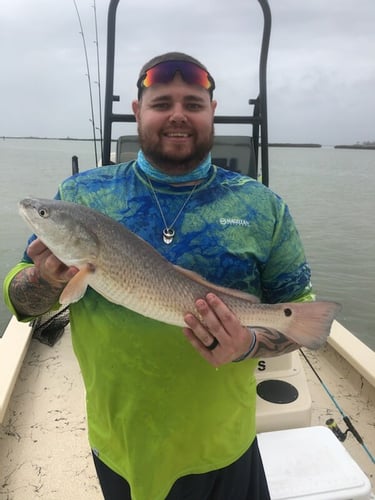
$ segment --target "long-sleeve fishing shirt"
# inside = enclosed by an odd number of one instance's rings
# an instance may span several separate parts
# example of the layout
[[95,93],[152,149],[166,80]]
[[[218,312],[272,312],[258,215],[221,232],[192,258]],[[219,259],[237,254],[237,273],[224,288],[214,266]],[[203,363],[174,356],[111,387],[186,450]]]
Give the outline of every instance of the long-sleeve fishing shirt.
[[[109,302],[93,290],[89,288],[84,298],[71,306],[71,329],[73,346],[80,365],[86,389],[89,438],[91,446],[100,459],[129,482],[134,500],[163,500],[176,479],[187,474],[206,472],[224,467],[238,459],[250,446],[255,436],[255,410],[256,386],[253,372],[258,361],[251,359],[215,368],[206,362],[194,349],[182,334],[181,328],[160,323]],[[310,273],[298,233],[285,203],[269,189],[250,178],[212,166],[207,179],[196,189],[175,222],[175,238],[169,246],[162,239],[164,223],[147,179],[134,162],[83,172],[64,181],[59,188],[58,198],[86,205],[115,219],[146,240],[171,262],[195,271],[216,284],[246,291],[269,303],[311,300]],[[154,181],[153,185],[167,224],[171,223],[181,209],[191,190],[191,186],[175,187]],[[8,305],[15,314],[7,292],[10,281],[23,267],[30,265],[30,259],[25,255],[22,262],[9,273],[5,281],[5,294]]]

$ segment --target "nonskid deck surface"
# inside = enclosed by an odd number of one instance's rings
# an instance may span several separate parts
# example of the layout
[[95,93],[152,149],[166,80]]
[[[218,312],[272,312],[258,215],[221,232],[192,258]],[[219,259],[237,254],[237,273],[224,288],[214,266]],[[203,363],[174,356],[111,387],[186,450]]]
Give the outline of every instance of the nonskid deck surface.
[[[349,416],[352,423],[362,438],[370,453],[374,456],[375,450],[375,387],[372,386],[361,376],[336,352],[328,344],[318,351],[303,350],[323,381],[326,387],[333,396],[336,402],[345,415]],[[312,400],[312,425],[325,425],[328,419],[333,418],[343,432],[347,429],[342,419],[342,415],[333,402],[309,367],[304,365]],[[375,491],[375,466],[365,451],[352,434],[349,433],[343,445],[369,478],[372,486],[372,490]]]
[[[84,391],[78,365],[72,350],[70,335],[68,330],[53,348],[33,340],[26,356],[3,423],[0,427],[0,500],[33,500],[37,498],[52,500],[62,500],[66,498],[74,498],[78,500],[101,500],[102,496],[96,477],[87,440],[87,429],[84,406]],[[371,451],[375,449],[374,395],[359,376],[352,373],[339,356],[328,346],[318,352],[306,352],[311,362],[355,426]],[[334,418],[343,429],[341,416],[308,366],[305,367],[313,402],[312,425],[325,425],[327,418]],[[349,435],[344,445],[370,479],[374,490],[374,466],[360,445]]]
[[0,500],[31,500],[39,498],[51,500],[63,500],[70,497],[79,500],[103,500],[96,476],[87,439],[87,429],[84,404],[84,390],[78,365],[72,350],[70,334],[67,330],[53,348],[32,339],[3,422],[0,428]]

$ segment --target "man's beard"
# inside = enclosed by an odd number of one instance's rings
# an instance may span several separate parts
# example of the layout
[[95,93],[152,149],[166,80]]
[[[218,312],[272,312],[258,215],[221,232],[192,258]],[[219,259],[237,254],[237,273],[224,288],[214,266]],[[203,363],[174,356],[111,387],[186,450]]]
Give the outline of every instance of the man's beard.
[[214,136],[214,128],[213,126],[210,134],[203,140],[196,140],[192,151],[184,156],[182,156],[177,153],[169,153],[164,151],[160,140],[151,140],[145,132],[144,134],[140,122],[138,125],[138,135],[141,148],[148,161],[154,166],[166,172],[171,175],[180,175],[192,171],[205,159],[212,148]]

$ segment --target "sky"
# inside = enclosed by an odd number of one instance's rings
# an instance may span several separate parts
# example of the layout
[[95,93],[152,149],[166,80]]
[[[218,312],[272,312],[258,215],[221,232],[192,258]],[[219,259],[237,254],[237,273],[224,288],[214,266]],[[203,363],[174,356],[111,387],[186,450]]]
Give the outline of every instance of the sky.
[[[268,90],[269,142],[313,142],[325,145],[344,144],[375,140],[375,0],[269,0],[272,14],[272,27],[267,76]],[[2,0],[0,16],[0,136],[93,137],[87,71],[79,22],[73,0]],[[262,13],[257,0],[190,0],[186,3],[169,0],[120,0],[117,12],[116,39],[116,63],[114,92],[120,96],[120,102],[115,104],[115,112],[129,113],[136,94],[135,84],[140,67],[153,56],[172,50],[187,52],[201,60],[209,69],[216,81],[217,114],[249,114],[248,100],[258,95],[258,70],[262,23]],[[98,107],[100,91],[104,103],[107,8],[108,0],[96,0],[98,31],[98,45],[95,33],[94,0],[76,0],[82,22],[84,36],[87,47],[95,113],[95,126],[100,127]],[[129,125],[115,125],[114,136],[132,132]],[[223,127],[216,133],[232,133],[231,127]],[[99,72],[96,54],[97,45],[99,50]],[[248,130],[242,129],[238,132],[247,134]]]

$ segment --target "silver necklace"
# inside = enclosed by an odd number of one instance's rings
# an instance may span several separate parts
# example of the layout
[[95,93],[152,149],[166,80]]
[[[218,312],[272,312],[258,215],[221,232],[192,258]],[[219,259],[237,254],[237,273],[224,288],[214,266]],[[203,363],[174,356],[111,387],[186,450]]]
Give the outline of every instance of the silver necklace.
[[177,214],[172,222],[168,225],[155,190],[150,178],[147,177],[148,182],[150,187],[157,206],[159,210],[164,226],[162,233],[163,242],[168,245],[172,243],[175,236],[175,231],[174,226],[192,196],[198,185],[199,184],[195,184],[192,189],[188,196],[185,200]]

